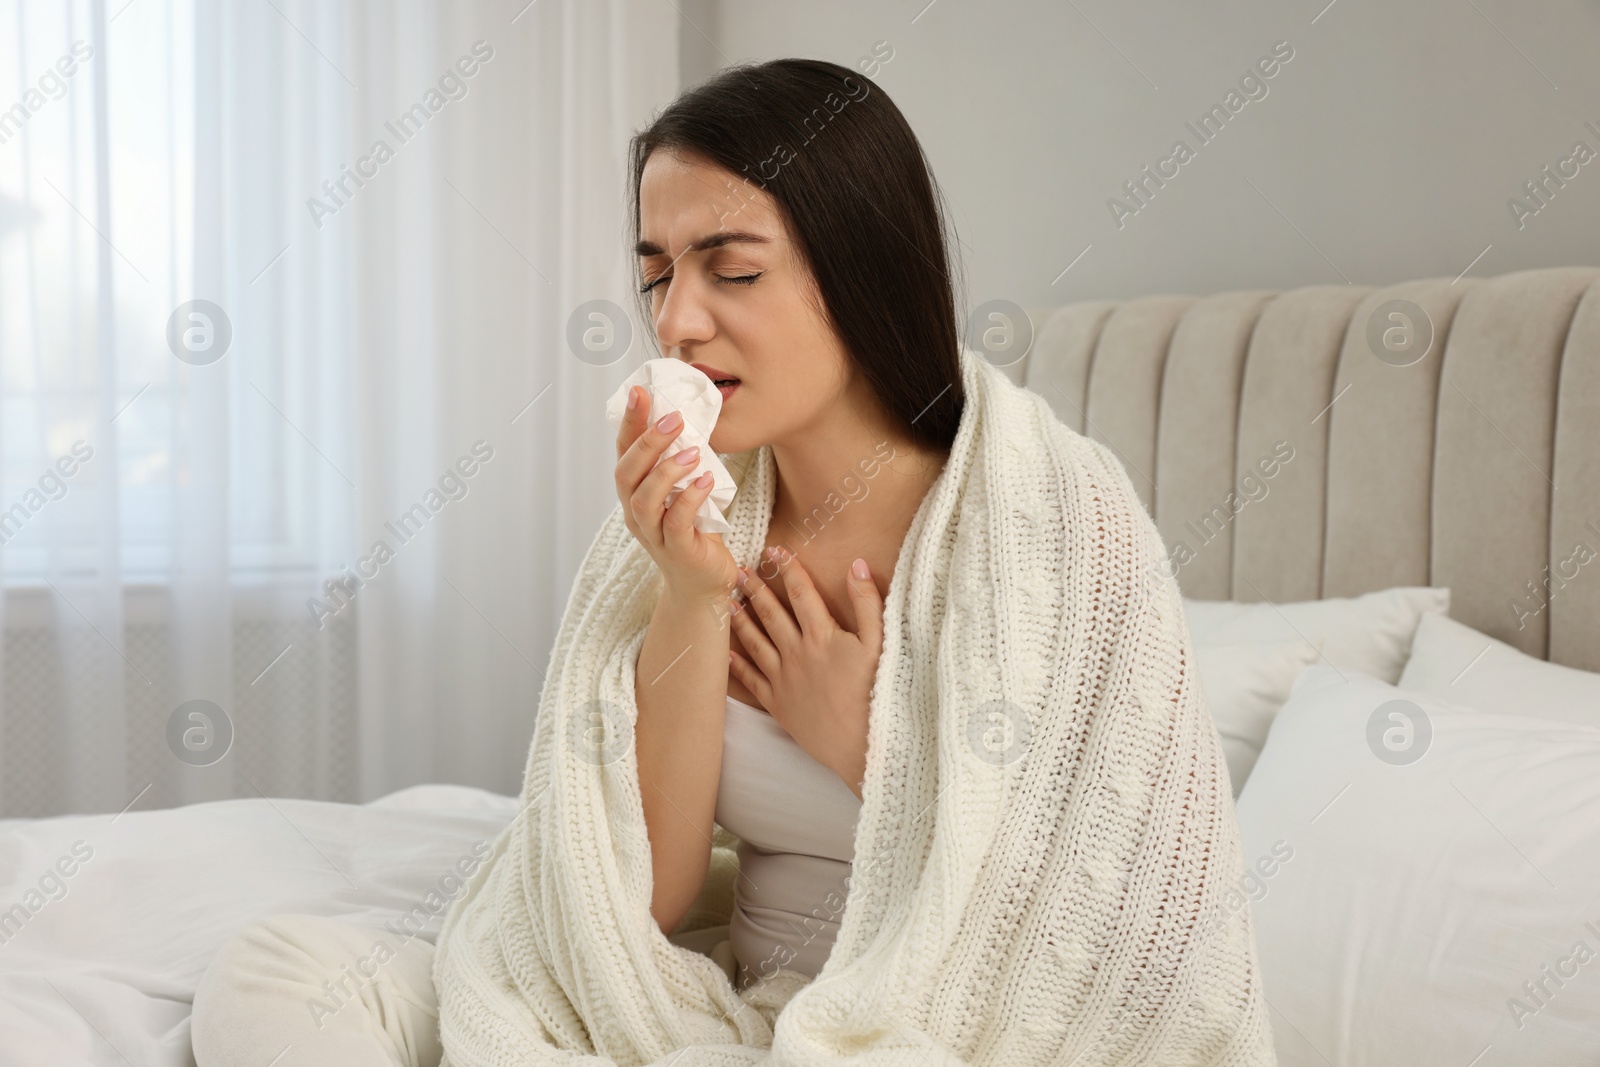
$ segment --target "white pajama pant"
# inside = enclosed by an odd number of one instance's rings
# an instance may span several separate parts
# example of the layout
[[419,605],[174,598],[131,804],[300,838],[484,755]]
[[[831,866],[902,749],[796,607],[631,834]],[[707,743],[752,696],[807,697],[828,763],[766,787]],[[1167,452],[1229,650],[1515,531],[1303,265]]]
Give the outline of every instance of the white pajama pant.
[[[437,1001],[431,975],[434,945],[420,936],[403,940],[394,930],[313,915],[285,914],[264,919],[239,930],[217,954],[195,989],[190,1041],[199,1067],[438,1067],[442,1054],[438,1032]],[[726,925],[672,936],[671,942],[715,958],[733,980],[734,964]]]

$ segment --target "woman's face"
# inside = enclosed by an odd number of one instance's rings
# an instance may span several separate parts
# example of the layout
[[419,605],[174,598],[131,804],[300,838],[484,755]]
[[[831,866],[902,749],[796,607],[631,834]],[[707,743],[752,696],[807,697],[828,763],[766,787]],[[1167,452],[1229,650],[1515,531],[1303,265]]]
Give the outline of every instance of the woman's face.
[[663,356],[705,366],[740,382],[725,398],[710,444],[716,452],[731,453],[796,439],[839,404],[851,402],[845,392],[854,375],[843,348],[823,312],[810,271],[790,237],[772,197],[737,175],[701,157],[657,149],[647,158],[640,185],[641,283],[649,289],[655,331]]

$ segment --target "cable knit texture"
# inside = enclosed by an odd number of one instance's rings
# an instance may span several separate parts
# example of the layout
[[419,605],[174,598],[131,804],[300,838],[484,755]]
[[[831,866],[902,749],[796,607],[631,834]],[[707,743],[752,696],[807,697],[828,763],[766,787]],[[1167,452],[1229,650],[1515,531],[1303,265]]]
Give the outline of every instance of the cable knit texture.
[[[957,1065],[1274,1065],[1249,910],[1224,900],[1245,870],[1221,751],[1199,685],[1180,597],[1157,532],[1114,453],[1058,421],[1044,400],[972,353],[961,353],[966,402],[947,465],[920,505],[905,538],[886,598],[884,648],[871,694],[866,774],[850,887],[832,953],[814,981],[785,967],[737,993],[712,959],[671,943],[651,918],[652,866],[633,741],[635,664],[661,585],[658,569],[613,510],[586,554],[567,604],[541,695],[519,812],[442,926],[434,967],[445,1067],[561,1065],[953,1067]],[[776,486],[771,447],[727,456],[738,485],[725,542],[741,564],[758,566]]]

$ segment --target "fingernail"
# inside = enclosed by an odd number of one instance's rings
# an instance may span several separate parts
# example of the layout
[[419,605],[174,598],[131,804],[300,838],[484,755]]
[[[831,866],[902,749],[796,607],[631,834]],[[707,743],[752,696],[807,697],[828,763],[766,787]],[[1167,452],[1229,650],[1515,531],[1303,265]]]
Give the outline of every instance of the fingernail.
[[627,402],[627,409],[631,411],[637,407],[638,403],[638,387],[630,387]]
[[869,571],[867,565],[863,559],[857,558],[852,565],[852,572],[857,579],[865,580],[869,578]]
[[656,428],[662,432],[670,432],[677,429],[682,424],[682,419],[679,412],[673,411],[659,419],[656,424]]
[[691,483],[700,488],[704,488],[710,486],[713,482],[712,472],[706,470]]
[[681,465],[688,465],[694,463],[698,457],[699,451],[698,446],[692,446],[681,451],[674,457],[676,462]]

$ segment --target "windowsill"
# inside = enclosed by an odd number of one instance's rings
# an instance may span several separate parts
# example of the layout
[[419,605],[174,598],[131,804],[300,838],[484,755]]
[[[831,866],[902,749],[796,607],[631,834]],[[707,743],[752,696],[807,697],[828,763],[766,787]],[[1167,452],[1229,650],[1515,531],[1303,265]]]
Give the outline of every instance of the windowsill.
[[[277,619],[296,612],[306,612],[305,599],[320,587],[324,575],[309,567],[288,567],[272,569],[235,570],[231,576],[229,592],[235,617]],[[62,594],[70,599],[71,607],[59,606],[57,592],[42,578],[25,578],[6,584],[3,588],[5,625],[14,629],[54,625],[59,610],[82,611],[93,617],[92,593],[82,582],[93,579],[95,573],[66,571],[51,577]],[[161,622],[170,618],[173,587],[165,576],[129,575],[121,582],[124,619],[126,623]]]

